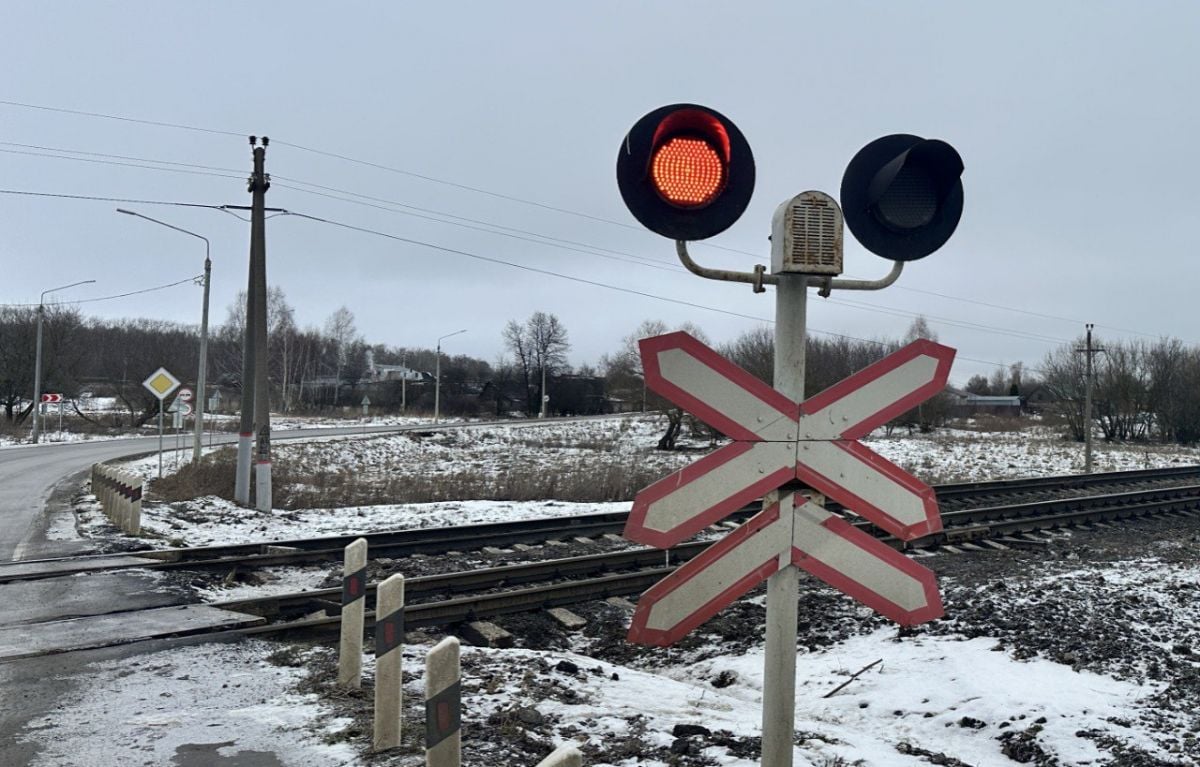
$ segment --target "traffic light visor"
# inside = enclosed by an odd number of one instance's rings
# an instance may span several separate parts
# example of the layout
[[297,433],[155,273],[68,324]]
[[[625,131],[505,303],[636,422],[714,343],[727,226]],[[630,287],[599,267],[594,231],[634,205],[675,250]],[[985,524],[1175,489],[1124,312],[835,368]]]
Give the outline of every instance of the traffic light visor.
[[617,163],[618,185],[628,208],[643,225],[661,235],[678,240],[694,240],[709,237],[729,227],[744,211],[753,189],[754,165],[748,144],[736,127],[719,113],[697,105],[679,104],[658,109],[646,115],[634,125],[622,144]]

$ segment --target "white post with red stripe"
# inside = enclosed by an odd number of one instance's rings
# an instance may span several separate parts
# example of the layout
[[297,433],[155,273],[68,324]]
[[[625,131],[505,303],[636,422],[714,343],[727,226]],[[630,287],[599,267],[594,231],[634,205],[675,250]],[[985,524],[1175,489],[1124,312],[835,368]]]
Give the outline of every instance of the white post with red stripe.
[[402,682],[402,658],[404,635],[404,576],[396,573],[380,583],[376,593],[376,615],[375,630],[376,664],[374,702],[373,750],[377,752],[397,747],[401,744],[403,687]]
[[340,617],[340,632],[338,686],[358,690],[361,686],[362,658],[365,611],[365,600],[368,544],[365,538],[360,538],[345,547],[343,575],[342,602]]

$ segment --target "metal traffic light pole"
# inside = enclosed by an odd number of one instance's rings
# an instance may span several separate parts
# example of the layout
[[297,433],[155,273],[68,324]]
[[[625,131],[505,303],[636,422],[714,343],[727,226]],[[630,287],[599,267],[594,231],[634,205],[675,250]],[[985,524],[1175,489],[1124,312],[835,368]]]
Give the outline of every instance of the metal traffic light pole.
[[[807,300],[809,287],[818,287],[823,296],[833,289],[852,290],[879,290],[894,283],[902,271],[904,263],[896,261],[886,277],[874,281],[825,278],[801,273],[777,272],[767,275],[761,267],[750,273],[711,269],[700,266],[688,255],[686,241],[676,241],[677,253],[685,267],[698,276],[717,280],[750,283],[760,293],[764,284],[774,285],[776,290],[773,387],[793,401],[800,402],[805,398]],[[762,767],[791,767],[793,760],[795,705],[795,680],[799,585],[799,567],[789,564],[768,578],[767,585],[762,727]],[[774,492],[764,499],[764,508],[777,501],[782,493]],[[818,505],[824,504],[818,495],[810,500]],[[797,483],[790,489],[800,490],[804,487]],[[798,200],[815,193],[805,193]]]
[[[708,239],[730,227],[747,208],[755,181],[754,159],[748,143],[734,124],[715,110],[693,104],[675,104],[654,110],[637,121],[621,143],[617,159],[617,185],[628,210],[649,230],[675,241],[677,254],[686,269],[703,278],[752,284],[755,293],[776,286],[773,388],[795,404],[805,400],[807,292],[814,286],[822,297],[834,290],[880,290],[898,280],[905,261],[920,259],[937,250],[953,233],[962,211],[961,159],[950,144],[906,134],[887,135],[863,147],[851,161],[842,180],[841,205],[824,192],[804,192],[778,206],[771,222],[771,269],[758,264],[752,273],[703,268],[687,253],[687,241]],[[768,577],[762,731],[762,767],[789,767],[793,764],[799,567],[781,556],[776,573]],[[890,274],[879,280],[840,279],[843,261],[843,223],[866,249],[894,262]],[[802,492],[813,505],[824,505],[823,495],[794,480],[763,498],[764,510],[795,492]]]

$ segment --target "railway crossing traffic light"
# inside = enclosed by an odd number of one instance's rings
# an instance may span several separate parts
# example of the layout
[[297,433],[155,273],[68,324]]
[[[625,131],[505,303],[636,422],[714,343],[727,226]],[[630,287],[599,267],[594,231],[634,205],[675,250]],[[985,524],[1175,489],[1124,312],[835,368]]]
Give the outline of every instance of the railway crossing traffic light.
[[940,248],[955,231],[963,210],[962,160],[956,150],[946,142],[904,134],[895,134],[876,139],[861,149],[850,162],[843,177],[840,196],[845,222],[858,241],[871,252],[892,260],[909,261],[923,258]]
[[[636,219],[650,230],[671,239],[688,241],[708,238],[729,228],[744,213],[753,192],[756,166],[748,142],[733,122],[714,110],[694,104],[675,104],[656,109],[636,122],[621,144],[617,164],[617,181],[623,200]],[[842,180],[840,202],[846,226],[867,250],[894,261],[910,261],[925,257],[940,248],[955,231],[963,209],[962,158],[948,142],[905,134],[893,134],[874,140],[862,148],[849,163]]]
[[749,203],[755,180],[754,160],[748,143],[734,124],[716,111],[694,104],[675,104],[654,110],[639,120],[628,133],[621,145],[617,163],[618,186],[625,203],[637,220],[652,231],[674,240],[696,240],[708,238],[725,230],[739,218]]

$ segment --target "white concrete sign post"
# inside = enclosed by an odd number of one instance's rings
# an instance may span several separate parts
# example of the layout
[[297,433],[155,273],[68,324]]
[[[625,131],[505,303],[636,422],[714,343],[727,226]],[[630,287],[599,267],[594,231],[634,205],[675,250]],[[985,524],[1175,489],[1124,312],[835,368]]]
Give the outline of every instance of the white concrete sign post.
[[[877,427],[926,400],[944,387],[955,350],[920,339],[808,400],[803,400],[803,358],[788,353],[804,343],[802,303],[798,332],[777,340],[776,391],[686,333],[678,332],[641,340],[641,353],[648,387],[733,439],[732,443],[641,491],[635,499],[624,537],[660,548],[670,548],[756,498],[765,496],[763,511],[647,591],[640,599],[629,634],[630,641],[668,646],[766,578],[776,580],[768,595],[768,638],[764,694],[764,733],[783,733],[774,748],[789,765],[793,732],[797,571],[800,567],[903,626],[938,618],[943,610],[933,573],[823,508],[821,493],[905,541],[942,529],[934,490],[856,441]],[[796,324],[795,312],[780,334]],[[796,493],[797,481],[810,493]]]
[[158,398],[159,402],[159,454],[158,479],[162,477],[163,430],[164,404],[165,399],[180,386],[180,381],[162,366],[143,381],[143,386]]

